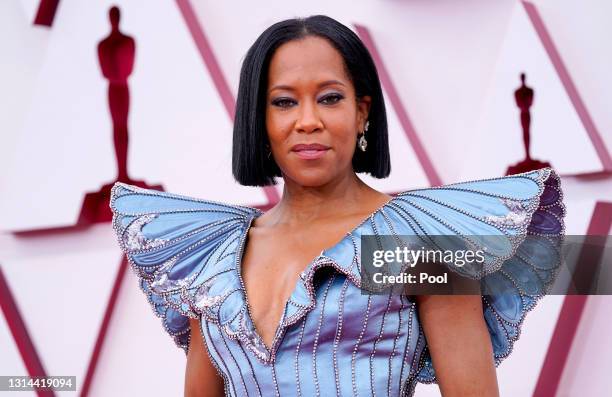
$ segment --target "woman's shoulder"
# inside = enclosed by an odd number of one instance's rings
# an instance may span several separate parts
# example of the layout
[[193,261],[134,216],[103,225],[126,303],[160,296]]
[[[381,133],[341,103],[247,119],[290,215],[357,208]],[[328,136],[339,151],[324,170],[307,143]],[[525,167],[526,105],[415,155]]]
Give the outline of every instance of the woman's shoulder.
[[120,182],[116,182],[111,189],[109,205],[113,215],[112,224],[119,238],[119,242],[122,248],[136,248],[140,249],[170,241],[182,235],[209,230],[215,225],[217,229],[225,230],[245,225],[251,217],[260,215],[262,211],[257,208],[194,197],[175,193],[144,188]]
[[[227,289],[237,288],[239,280],[235,275],[235,255],[242,243],[249,223],[253,218],[261,213],[259,209],[144,188],[118,182],[111,189],[110,207],[113,214],[112,227],[118,242],[136,276],[155,314],[162,318],[164,328],[174,339],[176,344],[187,351],[189,339],[189,318],[199,318],[203,315],[212,320],[219,320],[219,308],[223,300],[234,300],[237,294],[225,295]],[[232,301],[225,307],[235,306]]]
[[111,189],[110,207],[114,214],[120,214],[125,213],[134,214],[146,212],[155,213],[164,213],[185,211],[208,213],[213,212],[247,216],[254,214],[260,214],[261,210],[253,207],[195,197],[176,193],[144,188],[138,186],[120,182],[116,182]]
[[[565,210],[559,177],[550,167],[530,172],[502,177],[475,180],[427,188],[409,190],[401,192],[369,216],[341,242],[325,251],[326,255],[341,262],[350,263],[352,257],[358,255],[363,257],[362,247],[374,249],[383,242],[391,245],[395,244],[396,236],[408,236],[412,244],[429,244],[443,250],[447,246],[454,251],[458,245],[470,248],[486,247],[487,253],[485,263],[461,267],[453,266],[452,270],[475,279],[499,270],[504,262],[513,257],[521,245],[525,247],[542,239],[554,240],[557,244],[565,232],[564,220]],[[388,240],[380,240],[381,236],[389,236]]]
[[[494,229],[507,231],[513,234],[525,234],[528,226],[539,227],[538,231],[542,233],[559,233],[564,231],[563,220],[565,209],[559,177],[552,168],[547,167],[533,171],[507,176],[473,180],[425,188],[402,191],[389,203],[389,207],[415,214],[414,221],[421,220],[425,221],[425,227],[433,222],[438,225],[447,225],[442,231],[469,234],[479,234]],[[470,229],[478,225],[480,228]]]
[[[519,339],[523,322],[528,312],[535,308],[539,300],[548,293],[554,284],[562,263],[562,247],[565,230],[564,220],[566,212],[560,178],[551,167],[508,176],[474,180],[401,192],[384,210],[378,223],[381,230],[393,229],[392,234],[415,236],[427,249],[432,248],[445,254],[450,252],[449,259],[442,259],[442,264],[451,271],[478,280],[483,304],[483,312],[491,338],[496,366],[511,354],[515,342]],[[425,383],[438,382],[429,353],[426,349],[417,380]],[[470,259],[463,253],[471,251],[475,254]]]

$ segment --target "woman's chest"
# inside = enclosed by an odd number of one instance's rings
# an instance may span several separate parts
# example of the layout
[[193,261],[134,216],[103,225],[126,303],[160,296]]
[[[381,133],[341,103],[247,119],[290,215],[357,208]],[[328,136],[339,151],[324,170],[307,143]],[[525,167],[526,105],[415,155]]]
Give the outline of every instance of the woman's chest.
[[250,312],[254,325],[266,345],[270,346],[277,329],[278,323],[302,273],[321,252],[323,247],[331,244],[329,238],[323,233],[315,233],[316,237],[306,238],[300,233],[255,233],[249,234],[244,246],[242,260],[238,262],[240,267],[240,272]]
[[[237,377],[236,388],[257,395],[257,390],[268,391],[272,396],[274,390],[301,391],[303,395],[315,395],[322,391],[338,391],[338,395],[370,393],[375,389],[379,395],[394,395],[416,370],[424,341],[419,336],[419,326],[414,304],[406,296],[389,294],[373,295],[364,294],[347,275],[331,266],[326,266],[317,270],[312,284],[313,304],[300,307],[290,316],[283,316],[280,336],[266,360],[259,360],[252,352],[251,339],[247,337],[227,338],[223,328],[210,324],[206,326],[205,339],[214,359],[222,366],[228,367],[228,375]],[[244,334],[248,336],[253,334],[247,323]],[[230,371],[234,366],[238,371]]]

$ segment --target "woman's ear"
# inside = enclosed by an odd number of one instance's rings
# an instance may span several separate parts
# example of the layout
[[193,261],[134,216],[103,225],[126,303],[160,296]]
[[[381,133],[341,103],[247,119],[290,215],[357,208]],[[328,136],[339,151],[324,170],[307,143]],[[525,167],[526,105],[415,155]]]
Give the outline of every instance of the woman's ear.
[[369,115],[369,111],[371,106],[371,96],[363,96],[358,99],[357,107],[358,115],[358,131],[360,132],[364,130],[366,121],[367,121]]

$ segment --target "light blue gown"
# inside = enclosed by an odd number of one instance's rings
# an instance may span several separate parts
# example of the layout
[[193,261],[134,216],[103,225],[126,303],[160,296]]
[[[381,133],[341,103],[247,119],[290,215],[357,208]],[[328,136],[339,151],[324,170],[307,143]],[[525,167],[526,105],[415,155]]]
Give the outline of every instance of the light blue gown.
[[334,246],[324,250],[306,266],[286,303],[272,345],[266,346],[254,328],[240,271],[245,240],[252,221],[263,213],[258,209],[145,189],[117,182],[112,189],[113,230],[155,313],[177,345],[187,352],[190,336],[189,317],[201,319],[201,331],[210,359],[224,380],[227,396],[413,396],[417,382],[431,383],[437,380],[415,302],[408,296],[397,294],[364,294],[360,289],[360,253],[361,235],[479,235],[498,236],[501,242],[490,252],[482,271],[469,275],[482,283],[506,282],[516,293],[497,296],[482,295],[485,322],[492,342],[495,366],[509,355],[520,334],[524,318],[545,293],[555,273],[555,260],[545,266],[524,242],[529,235],[563,236],[565,211],[559,179],[551,168],[543,169],[513,176],[480,180],[402,192],[375,211]]

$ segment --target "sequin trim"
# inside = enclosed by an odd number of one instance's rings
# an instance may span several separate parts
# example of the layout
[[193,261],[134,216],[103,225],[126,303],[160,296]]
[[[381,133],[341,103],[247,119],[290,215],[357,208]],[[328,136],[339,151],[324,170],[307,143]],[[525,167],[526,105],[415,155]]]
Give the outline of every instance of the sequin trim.
[[[460,186],[472,182],[495,180],[509,177],[492,178],[402,192],[382,205],[352,230],[336,245],[322,251],[320,255],[312,261],[300,275],[300,281],[307,292],[308,302],[304,304],[293,300],[291,296],[287,303],[299,308],[292,316],[286,316],[287,306],[284,311],[269,351],[258,334],[252,322],[244,284],[240,272],[239,262],[244,248],[244,242],[253,219],[262,214],[260,210],[251,207],[235,206],[166,193],[162,194],[174,198],[212,204],[211,212],[227,213],[227,218],[215,225],[221,228],[214,231],[214,236],[239,234],[239,247],[232,252],[227,244],[217,260],[234,255],[234,267],[222,271],[219,277],[238,277],[239,283],[215,295],[209,293],[217,276],[211,276],[194,289],[190,285],[200,276],[200,271],[194,272],[187,278],[176,280],[169,279],[169,274],[180,255],[175,256],[157,267],[153,274],[132,262],[130,254],[160,249],[172,242],[161,238],[147,239],[143,231],[146,225],[156,220],[158,214],[145,211],[136,213],[118,214],[113,204],[119,188],[148,195],[158,195],[153,191],[118,183],[111,190],[111,207],[113,211],[113,226],[120,237],[119,242],[126,253],[132,268],[141,279],[140,285],[152,306],[155,314],[164,319],[163,323],[166,331],[174,337],[176,344],[184,348],[189,344],[189,334],[183,330],[178,332],[169,330],[165,321],[167,308],[172,308],[187,317],[193,318],[202,315],[205,320],[220,326],[219,330],[227,337],[240,342],[242,346],[262,363],[273,364],[278,346],[287,327],[298,322],[315,307],[315,292],[312,283],[315,272],[322,267],[330,267],[344,274],[350,282],[361,288],[358,238],[365,223],[370,222],[376,232],[375,217],[380,215],[395,236],[392,224],[385,211],[395,211],[419,237],[426,238],[422,225],[403,205],[408,204],[453,230],[451,225],[415,203],[409,201],[410,196],[425,198],[417,192],[429,189],[442,189],[464,191],[495,197],[509,210],[504,216],[484,216],[476,219],[496,227],[507,236],[512,245],[512,252],[507,257],[501,258],[477,277],[482,277],[498,269],[506,259],[516,254],[516,250],[527,234],[538,235],[527,231],[531,219],[536,210],[544,210],[561,224],[561,235],[565,231],[562,219],[566,213],[558,177],[550,168],[511,176],[513,178],[525,178],[538,184],[538,193],[528,200],[517,200],[511,197],[489,193]],[[354,251],[351,263],[340,264],[328,253],[347,239],[352,242]],[[240,295],[242,307],[234,317],[226,320],[221,324],[220,315],[229,296],[236,293]],[[558,191],[558,200],[553,204],[540,205],[540,199],[545,187]],[[468,216],[474,216],[447,203],[427,197],[431,200]],[[410,378],[425,383],[430,379],[412,375],[417,366],[411,365]],[[128,226],[123,226],[120,221],[121,216],[134,217]],[[518,229],[518,235],[514,237],[505,232],[509,228]],[[424,355],[419,358],[419,375],[425,361]],[[202,209],[167,211],[170,212],[198,212]],[[554,180],[556,185],[544,185],[549,179]],[[194,250],[198,245],[194,244],[186,250]],[[409,387],[405,384],[401,387],[408,393]],[[518,325],[519,331],[523,316]],[[547,210],[554,207],[557,211]],[[503,274],[511,279],[511,275]]]
[[[507,218],[503,217],[497,224],[501,229],[516,227],[510,218],[518,219],[522,217],[521,213],[525,211],[525,220],[518,226],[520,233],[513,241],[512,253],[486,274],[499,270],[504,261],[513,256],[518,255],[516,251],[529,234],[551,239],[565,235],[565,226],[563,220],[566,210],[563,200],[563,194],[558,175],[548,167],[540,170],[515,175],[519,176],[536,172],[538,177],[534,180],[538,183],[538,193],[531,198],[526,206],[522,201],[518,206],[517,201],[507,197],[498,197],[509,211],[519,213]],[[512,328],[515,335],[511,337],[503,325],[499,328],[504,332],[505,339],[508,343],[508,347],[505,351],[494,354],[494,363],[496,368],[507,357],[512,353],[515,343],[520,337],[523,323],[528,313],[536,307],[538,302],[543,298],[552,286],[547,284],[543,293],[535,295],[530,294],[531,302],[527,304],[524,293],[512,276],[502,270],[503,275],[511,281],[518,292],[521,300],[521,312],[518,321],[514,322],[507,321],[499,315],[486,296],[482,296],[483,308],[489,310],[498,322]],[[527,230],[534,214],[538,209],[558,207],[561,215],[554,215],[560,226],[560,232],[552,234],[544,234],[533,232]],[[415,378],[416,382],[428,384],[438,383],[427,347],[421,352],[417,374]],[[554,189],[558,195],[556,202],[542,206],[540,203],[541,197],[546,187]],[[560,269],[561,261],[555,263],[555,269],[552,278],[552,281]],[[414,390],[406,389],[406,393],[410,397],[414,394]],[[482,192],[465,189],[460,189],[482,194]],[[519,254],[518,258],[528,263]],[[552,184],[545,186],[550,179]],[[495,224],[497,219],[490,223]],[[490,217],[487,221],[491,221]],[[510,225],[505,221],[509,221]]]

